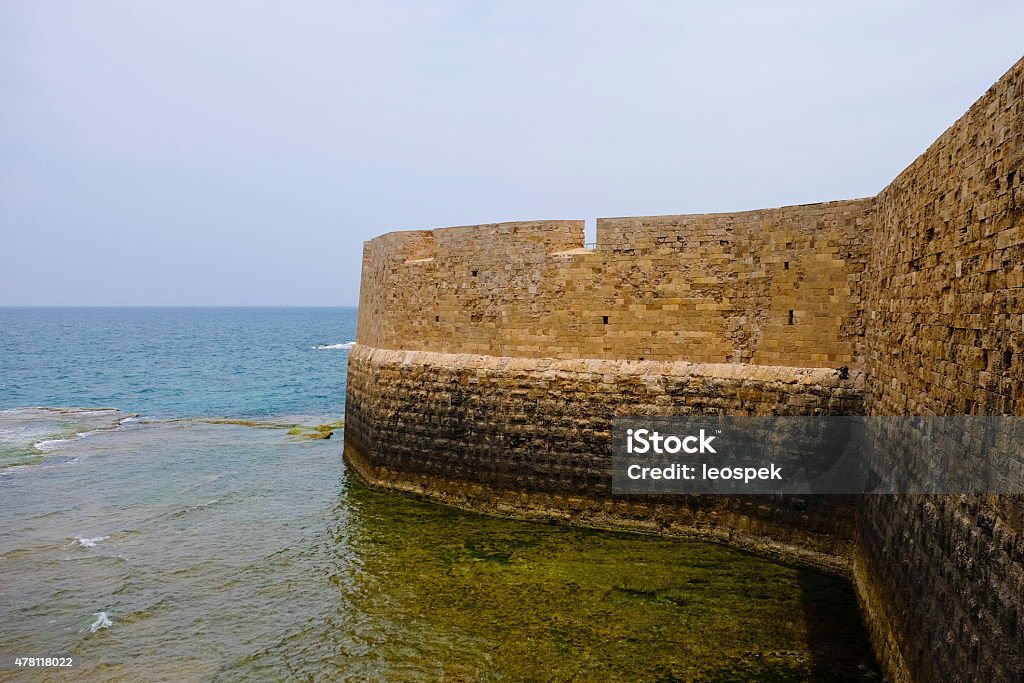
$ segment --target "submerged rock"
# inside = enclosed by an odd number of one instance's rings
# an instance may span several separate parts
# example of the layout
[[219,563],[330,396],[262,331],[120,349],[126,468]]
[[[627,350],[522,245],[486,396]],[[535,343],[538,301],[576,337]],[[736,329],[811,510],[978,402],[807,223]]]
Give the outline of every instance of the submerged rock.
[[318,425],[315,427],[308,427],[300,425],[296,425],[289,430],[289,434],[311,439],[327,439],[331,438],[335,430],[344,428],[344,420],[332,423]]

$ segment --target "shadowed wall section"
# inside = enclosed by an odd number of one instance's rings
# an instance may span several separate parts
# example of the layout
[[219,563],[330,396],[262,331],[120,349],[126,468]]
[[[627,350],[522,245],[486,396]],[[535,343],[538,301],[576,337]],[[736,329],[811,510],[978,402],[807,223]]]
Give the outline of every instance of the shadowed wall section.
[[[1024,415],[1024,107],[1024,61],[1018,63],[879,195],[864,292],[869,311],[866,329],[868,378],[866,404],[868,415]],[[896,670],[903,668],[917,681],[1024,681],[1024,499],[1018,496],[871,496],[861,500],[861,536],[855,564],[859,591],[868,599],[880,655]],[[1009,474],[1024,480],[1024,470]]]

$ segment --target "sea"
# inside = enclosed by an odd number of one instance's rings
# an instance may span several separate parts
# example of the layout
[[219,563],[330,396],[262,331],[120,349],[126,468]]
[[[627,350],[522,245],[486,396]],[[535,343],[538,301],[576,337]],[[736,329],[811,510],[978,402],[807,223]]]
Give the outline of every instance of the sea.
[[842,579],[707,543],[493,518],[368,488],[347,473],[342,457],[346,362],[357,329],[355,308],[0,308],[0,681],[728,681],[881,680],[852,590]]

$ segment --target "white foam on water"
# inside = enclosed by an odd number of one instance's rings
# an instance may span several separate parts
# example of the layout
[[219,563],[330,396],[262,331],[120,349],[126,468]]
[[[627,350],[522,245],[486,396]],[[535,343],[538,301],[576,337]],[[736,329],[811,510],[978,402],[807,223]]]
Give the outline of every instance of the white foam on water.
[[108,539],[108,536],[102,536],[91,538],[77,537],[76,535],[75,540],[81,547],[89,548],[96,547],[97,543]]
[[[131,414],[115,420],[113,423],[93,429],[75,433],[74,435],[53,439],[47,439],[39,441],[33,444],[33,448],[42,452],[47,452],[60,447],[65,444],[73,442],[99,433],[118,430],[123,424],[140,419],[139,414]],[[91,412],[93,414],[109,414],[113,409],[99,409]]]
[[45,440],[34,443],[33,446],[36,450],[47,452],[55,449],[59,447],[63,444],[68,443],[93,435],[102,431],[109,431],[109,429],[96,429],[88,431],[79,432],[69,437]]
[[324,345],[320,345],[311,347],[312,349],[317,350],[344,350],[351,349],[355,344],[354,340],[349,342]]
[[97,617],[96,621],[91,624],[90,628],[90,632],[94,633],[101,628],[109,628],[112,624],[112,622],[105,611],[101,611],[93,614]]

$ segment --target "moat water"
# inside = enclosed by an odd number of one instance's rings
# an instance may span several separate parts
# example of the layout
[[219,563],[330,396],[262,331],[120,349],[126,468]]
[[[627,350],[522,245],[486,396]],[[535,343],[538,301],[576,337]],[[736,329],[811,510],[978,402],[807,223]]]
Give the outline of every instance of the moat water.
[[[288,425],[335,422],[343,412],[345,354],[355,328],[355,309],[234,309],[12,310],[0,310],[0,612],[0,679],[135,680],[625,681],[874,680],[879,678],[850,585],[838,579],[714,545],[490,518],[368,489],[349,476],[341,459],[341,437],[315,441],[288,432]],[[14,657],[71,657],[72,669],[31,672],[12,668]]]

